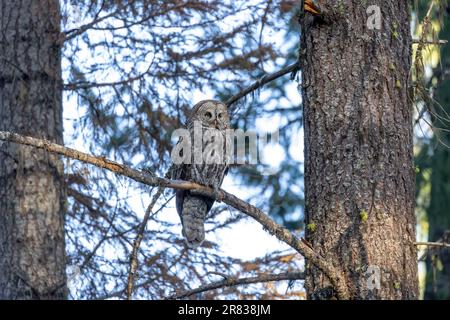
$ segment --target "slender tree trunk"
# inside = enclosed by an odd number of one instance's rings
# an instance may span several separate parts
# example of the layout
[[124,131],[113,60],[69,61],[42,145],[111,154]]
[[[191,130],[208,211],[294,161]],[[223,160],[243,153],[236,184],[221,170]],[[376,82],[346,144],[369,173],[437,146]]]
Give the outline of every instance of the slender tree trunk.
[[[3,142],[0,149],[0,299],[64,299],[66,295],[64,221],[64,211],[65,197],[62,162],[58,157],[36,149]],[[59,0],[0,0],[1,49],[0,54],[0,130],[15,132],[62,143],[62,98],[60,47],[57,43],[60,33]]]
[[[304,107],[305,153],[306,238],[323,257],[337,268],[346,281],[353,299],[416,299],[418,295],[417,256],[415,244],[414,186],[415,188],[412,131],[412,106],[409,94],[411,58],[411,43],[408,0],[391,1],[377,0],[369,2],[381,9],[381,30],[368,28],[367,4],[359,0],[346,0],[342,1],[322,0],[320,3],[328,15],[323,20],[306,15],[302,22],[302,33],[301,52]],[[332,299],[335,295],[326,276],[315,267],[307,263],[306,290],[310,299]]]

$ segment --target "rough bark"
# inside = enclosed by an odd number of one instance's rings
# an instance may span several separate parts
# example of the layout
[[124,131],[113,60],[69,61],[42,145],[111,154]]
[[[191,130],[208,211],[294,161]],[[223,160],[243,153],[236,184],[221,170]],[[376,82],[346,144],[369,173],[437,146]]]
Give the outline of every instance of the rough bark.
[[[31,147],[8,143],[2,143],[0,150],[0,299],[61,299],[66,297],[64,222],[65,193],[62,162],[58,156]],[[1,47],[0,56],[0,130],[10,131],[50,140],[62,144],[62,92],[60,47],[57,43],[60,33],[59,0],[0,0]]]
[[[302,22],[301,60],[304,107],[305,159],[306,238],[319,253],[338,270],[345,279],[352,299],[416,299],[418,294],[417,267],[417,256],[414,244],[415,239],[413,142],[412,137],[412,107],[409,95],[411,56],[411,43],[408,0],[393,1],[375,0],[369,4],[380,6],[382,15],[382,30],[370,30],[367,26],[367,6],[358,0],[335,1],[324,0],[319,2],[326,15],[322,19],[306,15]],[[310,299],[329,299],[336,296],[327,276],[307,262],[306,273],[306,284],[307,294]],[[380,270],[380,285],[377,289],[376,275],[369,275]]]

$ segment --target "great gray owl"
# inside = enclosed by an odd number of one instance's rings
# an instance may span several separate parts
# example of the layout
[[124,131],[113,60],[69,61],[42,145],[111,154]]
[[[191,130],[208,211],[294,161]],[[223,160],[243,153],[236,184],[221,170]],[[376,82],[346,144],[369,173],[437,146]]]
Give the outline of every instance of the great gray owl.
[[[220,188],[227,170],[228,163],[226,160],[226,129],[230,129],[230,122],[228,112],[226,106],[219,101],[209,100],[205,100],[196,104],[193,108],[190,116],[187,121],[186,126],[189,136],[190,142],[189,146],[190,150],[185,155],[189,154],[189,161],[184,161],[180,164],[174,164],[171,175],[172,179],[190,181],[211,187],[216,191]],[[205,238],[204,222],[214,202],[211,198],[190,191],[180,190],[176,190],[176,207],[182,223],[182,232],[188,247],[195,248],[201,245]],[[182,137],[179,141],[176,147],[183,143],[186,137]],[[185,150],[180,153],[187,152]],[[195,158],[200,155],[200,158]]]

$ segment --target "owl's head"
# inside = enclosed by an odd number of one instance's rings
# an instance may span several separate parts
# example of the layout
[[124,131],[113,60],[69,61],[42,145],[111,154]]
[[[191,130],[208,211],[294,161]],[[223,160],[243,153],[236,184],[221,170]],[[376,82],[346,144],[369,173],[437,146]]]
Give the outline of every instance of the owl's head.
[[201,122],[202,126],[213,129],[224,130],[228,128],[230,123],[228,112],[227,108],[225,104],[219,101],[213,100],[205,100],[201,101],[194,106],[192,112],[191,121],[189,122],[197,121]]

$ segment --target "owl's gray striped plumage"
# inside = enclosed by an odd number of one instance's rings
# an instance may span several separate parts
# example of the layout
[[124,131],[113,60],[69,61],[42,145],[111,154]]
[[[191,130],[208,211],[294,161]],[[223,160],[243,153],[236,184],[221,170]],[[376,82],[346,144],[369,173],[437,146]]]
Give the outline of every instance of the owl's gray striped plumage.
[[[189,131],[191,138],[191,163],[178,164],[173,166],[172,175],[172,179],[190,181],[211,187],[218,191],[220,187],[227,170],[227,163],[225,155],[226,129],[230,128],[230,124],[229,117],[226,106],[221,102],[212,100],[204,100],[195,105],[187,122],[186,127]],[[213,205],[214,200],[205,196],[196,194],[190,191],[177,190],[176,195],[176,207],[181,220],[183,230],[182,232],[188,247],[195,248],[201,245],[205,237],[204,223],[208,213]],[[196,123],[197,129],[201,128],[201,133],[208,135],[207,139],[203,139],[202,143],[203,157],[201,162],[194,162],[194,125]]]

